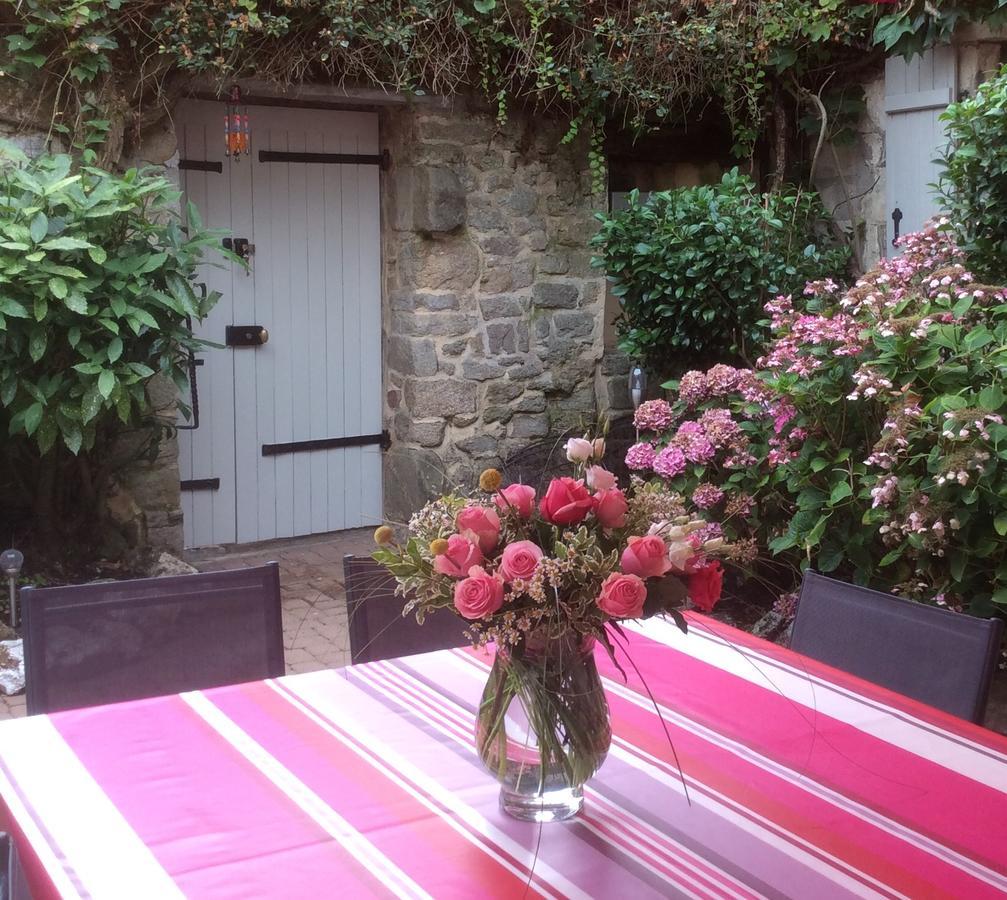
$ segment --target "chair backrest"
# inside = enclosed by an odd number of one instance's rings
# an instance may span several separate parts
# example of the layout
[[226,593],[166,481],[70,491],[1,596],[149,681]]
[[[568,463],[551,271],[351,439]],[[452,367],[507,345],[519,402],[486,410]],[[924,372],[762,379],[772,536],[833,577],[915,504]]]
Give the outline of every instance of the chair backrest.
[[973,722],[982,723],[1003,632],[1002,620],[982,619],[914,602],[836,580],[811,571],[805,572],[790,648],[815,659]]
[[22,591],[27,709],[28,715],[213,687],[285,674],[278,564],[270,563],[264,566],[226,571]]
[[412,614],[403,617],[404,598],[395,595],[396,580],[384,567],[369,557],[346,555],[344,559],[344,577],[347,601],[351,660],[354,664],[462,646],[469,642],[465,635],[465,621],[449,610],[438,610],[428,615],[421,626]]

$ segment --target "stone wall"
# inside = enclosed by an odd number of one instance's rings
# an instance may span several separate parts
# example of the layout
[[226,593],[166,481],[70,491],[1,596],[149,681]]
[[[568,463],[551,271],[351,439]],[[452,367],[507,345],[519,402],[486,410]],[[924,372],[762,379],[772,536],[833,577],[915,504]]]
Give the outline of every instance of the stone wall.
[[885,83],[883,69],[863,84],[865,104],[865,111],[854,127],[852,141],[834,145],[828,141],[823,147],[817,164],[815,183],[827,210],[832,211],[838,225],[853,236],[852,242],[855,261],[862,270],[870,269],[884,255],[887,235],[885,169],[885,114],[884,109]]
[[381,133],[393,163],[384,188],[384,302],[386,409],[393,444],[386,456],[386,514],[402,519],[431,493],[463,480],[535,440],[593,423],[607,398],[607,370],[602,370],[604,278],[590,266],[588,241],[595,230],[594,210],[602,208],[603,198],[592,195],[584,141],[562,146],[563,124],[516,114],[500,127],[490,115],[456,100],[452,105],[420,105],[385,113]]

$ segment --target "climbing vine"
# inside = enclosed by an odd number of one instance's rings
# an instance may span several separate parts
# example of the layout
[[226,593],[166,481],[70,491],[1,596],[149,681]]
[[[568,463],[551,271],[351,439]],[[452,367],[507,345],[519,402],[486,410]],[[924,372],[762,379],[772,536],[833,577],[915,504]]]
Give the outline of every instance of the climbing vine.
[[[683,119],[696,108],[715,103],[731,125],[737,157],[749,156],[782,97],[801,100],[820,91],[837,67],[855,70],[884,51],[912,53],[946,37],[960,21],[1007,19],[1007,0],[901,0],[895,4],[853,3],[841,0],[522,0],[48,0],[20,0],[1,14],[9,52],[0,80],[32,91],[29,113],[73,141],[101,142],[103,162],[111,163],[150,120],[167,109],[186,77],[201,76],[219,85],[248,76],[285,83],[317,81],[374,86],[393,92],[446,94],[479,92],[503,120],[516,102],[555,112],[570,121],[568,139],[614,119],[636,131]],[[600,166],[599,137],[593,138],[593,157]]]

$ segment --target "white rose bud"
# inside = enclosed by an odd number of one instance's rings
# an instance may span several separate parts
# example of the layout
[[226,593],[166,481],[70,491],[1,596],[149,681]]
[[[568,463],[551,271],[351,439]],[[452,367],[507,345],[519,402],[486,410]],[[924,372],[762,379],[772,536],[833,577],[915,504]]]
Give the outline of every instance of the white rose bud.
[[575,463],[582,463],[586,462],[591,458],[593,451],[593,447],[591,442],[585,439],[579,438],[570,438],[567,442],[564,449],[568,460]]
[[593,457],[598,460],[601,460],[604,456],[606,448],[606,443],[604,438],[598,438],[593,441]]
[[719,549],[724,546],[725,542],[721,536],[716,538],[713,538],[704,542],[703,549],[709,551],[713,551]]

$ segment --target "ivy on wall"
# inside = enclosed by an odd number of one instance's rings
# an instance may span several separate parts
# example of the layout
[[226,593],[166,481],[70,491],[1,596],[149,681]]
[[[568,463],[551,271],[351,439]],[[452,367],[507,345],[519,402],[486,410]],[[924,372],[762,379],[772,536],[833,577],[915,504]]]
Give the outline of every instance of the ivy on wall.
[[102,140],[102,161],[113,163],[134,134],[169,104],[181,80],[175,74],[210,76],[220,83],[251,76],[288,83],[312,80],[380,87],[393,92],[449,94],[477,91],[493,104],[502,119],[515,101],[555,111],[570,122],[567,140],[593,128],[593,164],[600,172],[600,123],[614,118],[637,131],[684,119],[701,104],[717,103],[731,124],[737,157],[750,156],[780,96],[803,99],[820,90],[838,66],[856,67],[880,51],[911,53],[942,39],[962,20],[994,20],[1007,14],[1007,0],[937,3],[926,0],[903,0],[894,4],[775,0],[306,0],[24,0],[8,7],[4,24],[9,55],[2,79],[22,85],[42,83],[33,112],[36,121],[47,112],[53,128],[74,140]]

